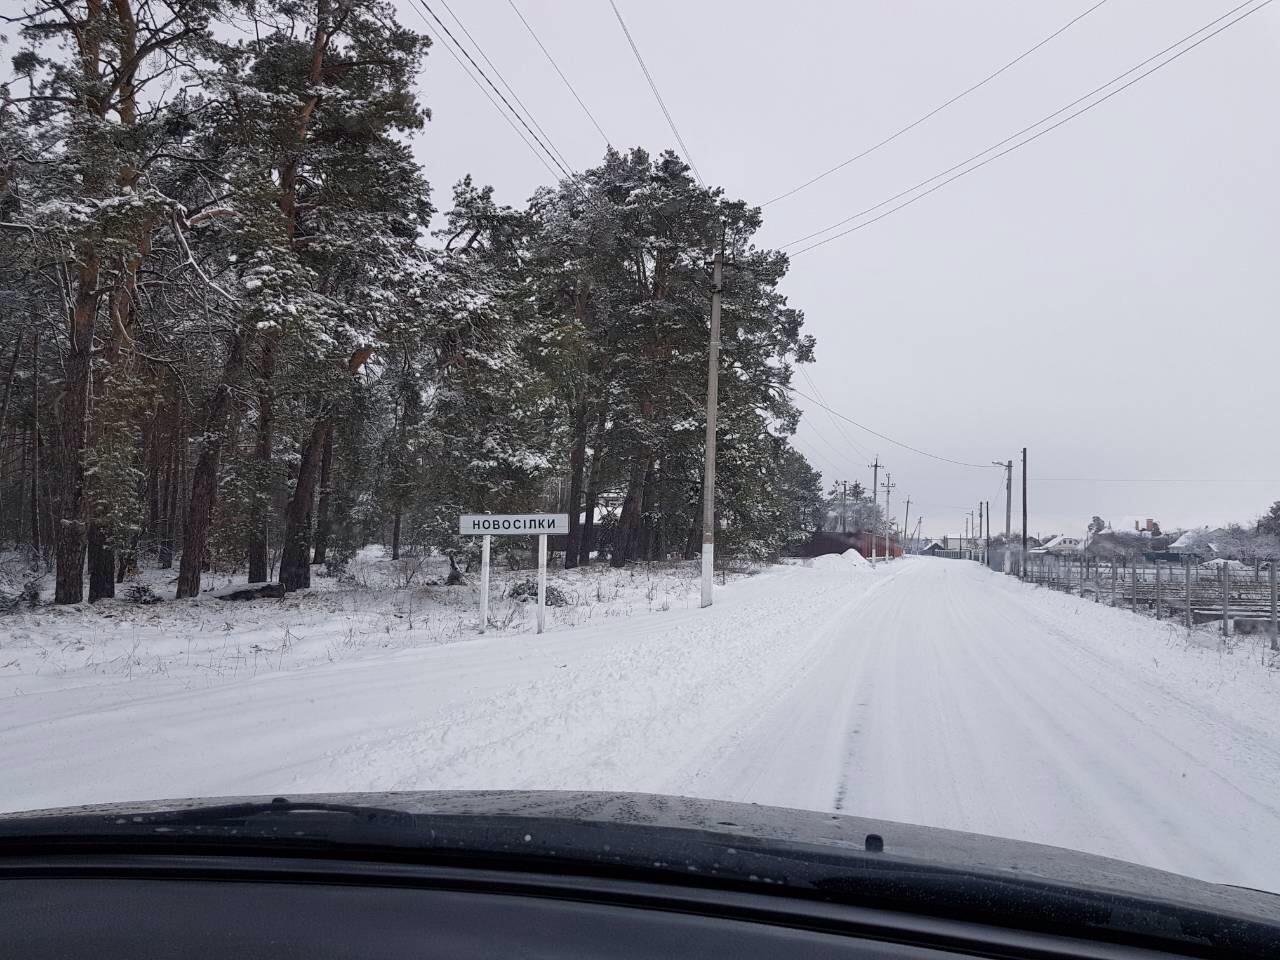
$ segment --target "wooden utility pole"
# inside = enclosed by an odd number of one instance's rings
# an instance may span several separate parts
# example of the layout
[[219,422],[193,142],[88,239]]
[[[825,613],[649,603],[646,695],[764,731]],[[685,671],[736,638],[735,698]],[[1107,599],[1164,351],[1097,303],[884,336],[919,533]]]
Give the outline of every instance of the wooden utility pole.
[[909,495],[906,500],[903,525],[902,530],[904,541],[904,555],[906,551],[905,546],[905,541],[910,537],[910,529],[908,525],[909,521],[909,514],[911,501]]
[[881,466],[878,461],[878,454],[872,465],[867,465],[873,469],[873,482],[872,486],[873,496],[873,528],[871,532],[871,554],[870,561],[874,566],[875,560],[875,511],[878,501],[878,472]]
[[724,238],[722,232],[719,248],[715,253],[713,266],[711,320],[707,382],[705,453],[703,496],[704,505],[701,568],[701,607],[705,608],[712,604],[714,549],[716,445],[716,421],[718,398],[718,359],[720,340],[721,298]]
[[848,485],[847,481],[839,481],[842,485],[841,494],[841,532],[847,534],[847,495]]
[[1024,564],[1027,553],[1027,545],[1028,541],[1027,532],[1027,448],[1023,447],[1022,452],[1022,550],[1022,559],[1020,563],[1020,570]]
[[983,501],[979,501],[978,506],[978,524],[977,528],[979,561],[983,561],[983,541],[984,519],[984,505]]

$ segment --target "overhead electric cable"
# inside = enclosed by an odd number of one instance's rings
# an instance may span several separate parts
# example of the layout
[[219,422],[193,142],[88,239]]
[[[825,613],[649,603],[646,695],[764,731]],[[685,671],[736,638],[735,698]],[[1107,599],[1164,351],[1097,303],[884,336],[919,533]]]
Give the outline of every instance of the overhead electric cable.
[[788,387],[791,391],[807,399],[843,420],[873,435],[910,451],[926,457],[959,466],[987,469],[993,469],[992,463],[983,464],[961,461],[932,453],[902,442],[869,427],[832,408],[813,397],[794,387]]
[[787,198],[885,146],[988,83],[1092,13],[1104,4],[1107,0],[1100,0],[1089,8],[989,75],[882,140],[793,188],[766,201],[762,206],[767,206]]
[[607,145],[612,144],[610,139],[576,90],[516,4],[514,0],[507,0],[510,5],[540,49],[603,139]]
[[635,57],[652,91],[683,154],[684,160],[688,163],[700,185],[705,189],[706,185],[690,152],[661,94],[615,1],[609,0],[610,4]]
[[534,132],[521,114],[516,110],[471,55],[464,45],[463,46],[425,0],[412,0],[426,10],[444,33],[498,97],[529,135],[542,149],[560,171],[560,175],[567,179],[573,179],[569,169],[561,163],[553,150]]
[[573,166],[566,158],[540,124],[512,86],[505,78],[497,67],[449,4],[448,0],[438,0],[443,6],[488,66],[492,69],[494,74],[511,95],[544,140],[555,153],[563,167],[572,170]]
[[1271,3],[1266,0],[1149,69],[1104,96],[1029,137],[965,169],[961,168],[1087,99],[1173,49],[1254,1],[1249,0],[1122,74],[1056,111],[963,161],[883,201],[821,229],[782,246],[790,248],[859,218],[913,192],[921,187],[954,171],[961,171],[873,218],[790,253],[794,257],[864,228],[942,188],[948,184],[1029,143],[1097,106],[1180,57],[1191,50]]

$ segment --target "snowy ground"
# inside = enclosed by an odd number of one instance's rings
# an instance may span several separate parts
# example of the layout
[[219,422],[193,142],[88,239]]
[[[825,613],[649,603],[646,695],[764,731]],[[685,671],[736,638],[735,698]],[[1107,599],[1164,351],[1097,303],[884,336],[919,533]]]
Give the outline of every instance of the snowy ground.
[[468,591],[431,587],[330,584],[310,597],[236,605],[213,600],[88,612],[41,610],[0,621],[0,809],[18,809],[116,799],[347,790],[532,787],[649,790],[826,809],[1059,844],[1199,876],[1280,891],[1280,665],[1257,638],[1230,642],[1026,585],[965,562],[912,557],[878,567],[827,556],[810,565],[778,566],[718,588],[715,607],[700,611],[692,569],[582,572],[562,579],[583,604],[552,611],[553,631],[534,637],[518,607],[508,628],[478,639]]

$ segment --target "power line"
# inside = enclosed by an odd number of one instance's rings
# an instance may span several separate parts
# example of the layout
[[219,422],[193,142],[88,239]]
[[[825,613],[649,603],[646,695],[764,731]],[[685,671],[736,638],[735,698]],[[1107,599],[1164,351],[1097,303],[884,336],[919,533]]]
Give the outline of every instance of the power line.
[[[560,174],[548,162],[543,152],[539,151],[521,130],[484,85],[473,75],[457,52],[447,43],[441,43],[444,48],[458,64],[463,73],[470,79],[494,107],[516,134],[554,178],[559,178]],[[417,10],[419,17],[427,22],[421,11]]]
[[[818,430],[812,420],[807,420],[806,424],[811,432],[832,450],[838,459],[843,459],[850,455],[846,452],[842,451],[823,434]],[[837,471],[848,472],[848,465],[841,467],[836,467]],[[828,462],[835,466],[833,460]]]
[[1095,4],[989,75],[879,142],[791,189],[765,202],[761,207],[766,207],[776,202],[787,198],[885,146],[988,83],[1104,5],[1107,0],[1099,0]]
[[[1180,57],[1230,27],[1269,4],[1273,0],[1264,0],[1258,5],[1191,44],[1168,59],[1157,64],[1104,96],[1033,135],[944,180],[925,191],[893,207],[876,217],[790,253],[794,257],[864,228],[944,187],[948,184],[1033,141],[1097,106]],[[1051,119],[1108,87],[1246,6],[1254,0],[1246,1],[1205,26],[1200,28],[1134,67],[1056,111],[963,161],[869,208],[784,245],[790,247],[825,233],[882,207],[968,164]]]
[[895,439],[858,422],[823,403],[794,387],[787,387],[793,392],[816,404],[835,416],[873,435],[910,451],[926,457],[959,466],[987,469],[992,469],[992,464],[980,464],[961,461],[928,452]]
[[1200,484],[1273,484],[1280,483],[1280,479],[1252,478],[1248,479],[1196,478],[1116,478],[1094,477],[1036,477],[1032,476],[1027,478],[1029,483],[1041,482],[1076,483],[1139,483],[1160,484],[1177,483]]
[[508,0],[508,2],[534,40],[598,132],[608,145],[612,142],[585,103],[540,39],[516,4],[514,0]]
[[[830,459],[815,446],[809,452],[820,459],[833,468],[833,475],[838,475],[846,472],[845,468],[838,466],[834,461]],[[808,459],[810,456],[801,450],[799,452]],[[815,435],[822,436],[815,430]],[[797,433],[797,440],[799,438]]]
[[[838,420],[828,411],[827,415],[839,433],[863,458],[870,455],[850,437]],[[826,402],[821,392],[803,367],[797,367],[801,375],[820,400]]]
[[694,173],[700,185],[705,189],[706,185],[686,144],[678,129],[634,40],[624,20],[615,0],[608,0],[635,57],[645,76],[650,88],[662,111],[683,153],[685,159]]
[[561,175],[566,179],[572,179],[570,172],[559,160],[554,153],[529,126],[522,115],[516,110],[461,43],[457,39],[425,0],[412,0],[426,10],[444,33],[448,37],[476,71],[480,75],[529,135],[542,149],[560,171]]
[[481,45],[470,32],[450,6],[448,0],[438,0],[457,24],[488,66],[493,70],[494,74],[521,108],[542,137],[555,153],[564,168],[572,169],[572,164],[568,161],[536,119],[525,103],[521,99],[518,94],[506,80],[498,68],[488,56]]

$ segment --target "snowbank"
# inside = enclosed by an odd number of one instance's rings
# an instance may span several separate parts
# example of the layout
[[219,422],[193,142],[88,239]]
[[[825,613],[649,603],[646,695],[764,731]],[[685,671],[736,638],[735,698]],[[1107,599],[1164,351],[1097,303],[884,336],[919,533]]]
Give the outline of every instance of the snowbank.
[[813,569],[828,571],[844,570],[849,566],[848,562],[840,555],[836,554],[824,554],[813,558],[811,565]]
[[814,569],[832,572],[839,571],[847,572],[852,569],[863,568],[872,569],[871,565],[855,548],[850,548],[842,554],[823,554],[806,561],[804,565]]

